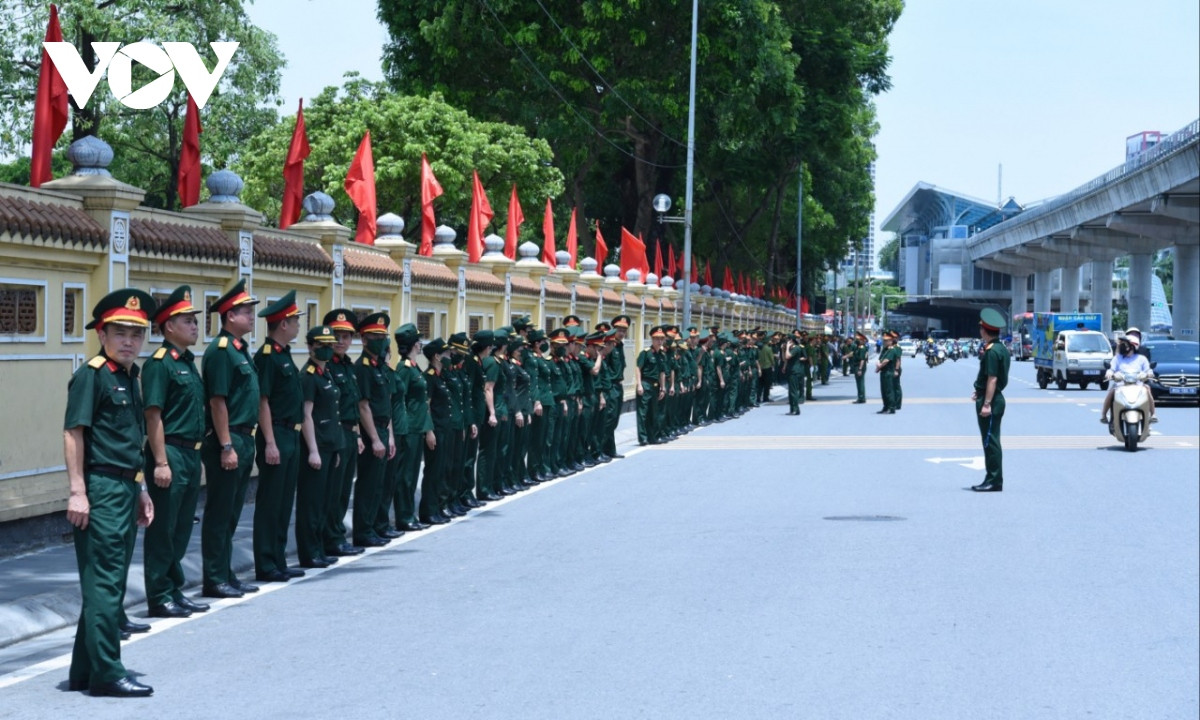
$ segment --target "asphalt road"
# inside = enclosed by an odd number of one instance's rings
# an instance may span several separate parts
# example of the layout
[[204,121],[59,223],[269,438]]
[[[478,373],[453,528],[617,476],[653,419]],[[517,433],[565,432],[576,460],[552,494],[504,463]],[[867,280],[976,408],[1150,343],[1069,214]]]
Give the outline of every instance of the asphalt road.
[[1014,363],[1004,427],[1006,490],[999,495],[963,492],[982,478],[979,440],[968,399],[976,365],[964,361],[930,369],[909,359],[904,378],[905,408],[894,416],[875,415],[879,402],[854,406],[852,382],[836,377],[796,419],[780,403],[521,495],[433,532],[407,536],[400,543],[184,621],[154,621],[154,631],[122,646],[126,664],[157,691],[147,700],[95,699],[65,690],[68,631],[38,645],[37,664],[0,677],[0,718],[126,718],[149,713],[178,717],[535,718],[1195,718],[1200,710],[1200,412],[1195,407],[1165,408],[1148,447],[1134,454],[1120,450],[1098,422],[1100,390],[1037,390],[1029,363]]

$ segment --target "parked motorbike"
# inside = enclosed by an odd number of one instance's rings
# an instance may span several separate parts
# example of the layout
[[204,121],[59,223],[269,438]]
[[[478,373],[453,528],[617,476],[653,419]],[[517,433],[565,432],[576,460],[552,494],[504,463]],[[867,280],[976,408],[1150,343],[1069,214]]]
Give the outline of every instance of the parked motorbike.
[[1144,442],[1150,435],[1150,392],[1146,382],[1150,374],[1142,372],[1135,375],[1127,375],[1119,373],[1110,373],[1112,382],[1116,384],[1109,427],[1110,432],[1115,439],[1124,444],[1125,450],[1136,451],[1138,444]]

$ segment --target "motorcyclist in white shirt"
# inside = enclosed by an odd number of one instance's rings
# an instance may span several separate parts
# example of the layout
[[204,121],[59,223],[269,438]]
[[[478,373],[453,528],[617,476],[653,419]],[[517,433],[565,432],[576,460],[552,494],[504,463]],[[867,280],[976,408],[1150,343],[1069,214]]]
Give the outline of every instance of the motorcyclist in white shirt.
[[[1117,373],[1121,373],[1126,377],[1131,379],[1142,373],[1151,374],[1151,367],[1146,357],[1138,352],[1140,341],[1138,334],[1128,334],[1118,341],[1117,351],[1108,374],[1110,378]],[[1115,383],[1110,385],[1103,407],[1101,421],[1104,425],[1108,423],[1116,387]],[[1150,403],[1151,423],[1157,422],[1155,415],[1155,408],[1152,394],[1148,394]]]

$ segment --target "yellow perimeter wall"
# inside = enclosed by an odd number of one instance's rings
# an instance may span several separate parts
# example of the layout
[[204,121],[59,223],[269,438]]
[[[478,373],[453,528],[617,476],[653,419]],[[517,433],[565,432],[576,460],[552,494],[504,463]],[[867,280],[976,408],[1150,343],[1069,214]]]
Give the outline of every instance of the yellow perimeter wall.
[[[534,257],[514,262],[496,253],[473,265],[450,245],[436,247],[433,257],[418,257],[415,246],[396,235],[379,237],[374,247],[353,243],[350,231],[329,218],[302,222],[285,231],[264,227],[261,214],[236,202],[206,202],[176,214],[141,207],[144,192],[104,175],[73,175],[34,189],[0,183],[0,523],[64,510],[67,492],[62,453],[62,428],[67,382],[72,372],[100,349],[93,332],[83,331],[95,302],[109,291],[132,285],[163,296],[182,283],[192,286],[194,304],[205,306],[242,276],[260,300],[270,300],[293,288],[311,326],[333,307],[349,307],[361,312],[389,311],[394,325],[414,321],[428,338],[509,324],[514,316],[529,314],[539,327],[554,328],[569,314],[580,315],[589,327],[623,312],[635,320],[625,344],[630,361],[625,396],[632,397],[632,360],[647,341],[647,329],[655,324],[680,322],[679,292],[572,270],[553,271]],[[695,294],[692,323],[700,327],[791,329],[796,321],[791,313]],[[219,327],[205,313],[200,342],[193,350],[199,357]],[[147,357],[162,339],[154,334],[142,353]],[[260,319],[253,345],[266,335]],[[305,361],[301,342],[296,362]]]

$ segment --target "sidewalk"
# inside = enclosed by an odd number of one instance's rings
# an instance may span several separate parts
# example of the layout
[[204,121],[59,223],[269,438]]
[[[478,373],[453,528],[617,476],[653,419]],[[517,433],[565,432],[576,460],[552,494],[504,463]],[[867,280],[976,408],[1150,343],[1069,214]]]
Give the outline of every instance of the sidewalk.
[[[77,623],[81,607],[78,573],[73,544],[62,544],[26,554],[0,559],[0,648]],[[234,539],[233,566],[236,573],[253,583],[252,525],[253,517],[253,497],[249,497]],[[125,604],[135,622],[145,616],[145,608],[131,609],[145,603],[142,541],[144,533],[139,533],[129,573]],[[183,566],[191,591],[198,587],[201,576],[200,526],[196,524]],[[617,450],[623,453],[637,445],[635,413],[622,413],[616,433]],[[289,530],[289,546],[294,560],[294,540]]]

